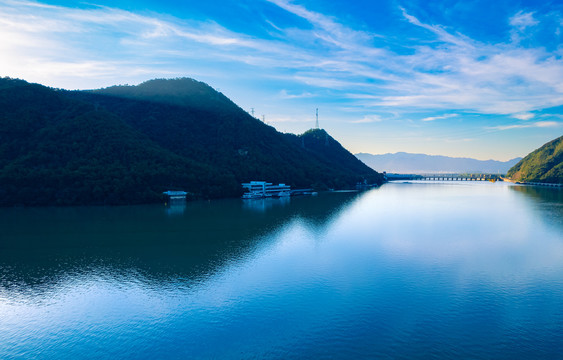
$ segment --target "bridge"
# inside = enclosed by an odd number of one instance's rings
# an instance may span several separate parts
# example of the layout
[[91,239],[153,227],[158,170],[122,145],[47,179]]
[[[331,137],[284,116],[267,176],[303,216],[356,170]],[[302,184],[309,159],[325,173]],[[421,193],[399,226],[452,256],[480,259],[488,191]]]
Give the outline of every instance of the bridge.
[[420,180],[431,181],[496,181],[501,179],[500,175],[492,174],[425,174],[427,175],[422,175]]
[[500,175],[496,174],[386,174],[388,180],[409,180],[432,181],[496,181],[502,179]]

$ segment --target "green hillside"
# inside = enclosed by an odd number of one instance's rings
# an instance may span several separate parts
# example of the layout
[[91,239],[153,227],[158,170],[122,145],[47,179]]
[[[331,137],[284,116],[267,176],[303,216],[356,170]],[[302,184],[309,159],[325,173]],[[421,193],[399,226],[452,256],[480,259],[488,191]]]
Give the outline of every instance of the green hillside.
[[563,135],[555,140],[551,141],[528,155],[508,171],[507,176],[514,181],[527,182],[563,183]]
[[92,91],[74,91],[56,90],[19,80],[0,78],[0,205],[19,205],[131,204],[161,201],[161,191],[169,189],[184,189],[197,198],[238,197],[242,190],[239,183],[251,180],[263,180],[288,183],[295,187],[347,188],[364,179],[380,184],[382,176],[364,165],[321,129],[300,136],[280,133],[249,115],[223,95],[204,84],[191,79],[153,80],[137,86],[118,86]]
[[[194,187],[203,181],[211,187],[229,187],[232,192],[238,187],[234,177],[227,178],[220,172],[208,166],[191,161],[162,148],[121,120],[115,115],[88,103],[68,98],[64,92],[54,91],[43,86],[10,80],[0,80],[0,205],[59,205],[82,204],[129,204],[160,201],[162,188]],[[210,189],[200,188],[201,193],[209,193]]]

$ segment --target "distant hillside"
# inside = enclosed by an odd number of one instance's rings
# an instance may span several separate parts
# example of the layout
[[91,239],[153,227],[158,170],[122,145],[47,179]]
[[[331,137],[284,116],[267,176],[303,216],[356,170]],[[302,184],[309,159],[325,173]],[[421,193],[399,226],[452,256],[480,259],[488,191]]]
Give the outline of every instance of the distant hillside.
[[486,161],[468,158],[456,158],[452,157],[399,152],[392,154],[375,155],[364,153],[356,154],[356,157],[372,168],[378,171],[385,171],[389,173],[403,173],[407,174],[428,173],[498,173],[505,174],[512,166],[518,162],[521,158],[516,158],[505,162],[490,160]]
[[563,136],[549,142],[528,155],[508,171],[507,176],[515,181],[528,182],[563,183]]
[[160,201],[162,191],[169,189],[184,189],[198,198],[231,197],[241,195],[241,182],[252,180],[284,182],[296,187],[347,188],[364,179],[379,183],[383,180],[381,175],[364,165],[322,130],[314,130],[301,135],[282,134],[249,115],[224,96],[205,84],[191,79],[153,80],[137,86],[118,86],[92,91],[76,91],[56,90],[19,80],[4,78],[0,80],[0,205],[134,204]]

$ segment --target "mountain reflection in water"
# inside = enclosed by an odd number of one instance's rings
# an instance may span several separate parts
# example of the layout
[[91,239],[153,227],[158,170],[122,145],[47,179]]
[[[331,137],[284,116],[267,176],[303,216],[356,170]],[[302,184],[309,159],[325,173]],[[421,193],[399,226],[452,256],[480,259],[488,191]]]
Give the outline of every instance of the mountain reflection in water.
[[511,186],[510,189],[518,192],[533,200],[535,204],[535,209],[548,221],[561,228],[563,234],[563,188],[558,188],[538,186]]
[[180,207],[148,206],[101,208],[0,209],[0,358],[90,358],[228,359],[249,358],[490,359],[559,359],[563,341],[563,233],[560,191],[499,183],[477,182],[393,183],[362,193],[328,193],[313,197],[297,197],[282,202],[271,198],[248,203],[238,199],[184,204]]
[[[105,269],[104,273],[114,276],[135,274],[144,280],[160,281],[170,278],[197,279],[213,273],[224,264],[244,258],[258,246],[262,246],[267,233],[274,232],[291,219],[301,219],[310,226],[321,227],[356,197],[357,193],[335,193],[321,198],[313,204],[307,198],[240,200],[223,200],[208,202],[191,202],[169,206],[39,208],[0,209],[0,223],[2,230],[2,239],[0,243],[0,287],[26,292],[25,287],[44,287],[67,277]],[[286,207],[290,200],[293,206]]]

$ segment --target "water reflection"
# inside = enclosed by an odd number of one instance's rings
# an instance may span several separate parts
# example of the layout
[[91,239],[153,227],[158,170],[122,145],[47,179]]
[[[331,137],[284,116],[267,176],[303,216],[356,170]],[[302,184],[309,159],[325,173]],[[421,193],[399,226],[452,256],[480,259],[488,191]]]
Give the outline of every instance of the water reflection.
[[554,188],[538,186],[511,186],[510,189],[524,195],[534,202],[534,209],[539,213],[543,220],[559,227],[563,231],[563,188]]
[[509,188],[514,191],[522,193],[539,200],[543,202],[558,203],[563,203],[563,189],[559,188],[538,186],[529,186],[517,185],[515,186],[510,186]]
[[330,194],[324,197],[295,199],[290,208],[287,201],[276,199],[270,202],[258,202],[251,205],[238,199],[178,204],[166,207],[156,206],[75,208],[34,208],[0,209],[0,225],[2,232],[0,243],[0,286],[12,290],[28,287],[40,289],[67,277],[90,273],[94,271],[118,277],[136,274],[148,281],[160,281],[180,278],[198,281],[209,276],[226,264],[247,257],[268,239],[268,235],[283,227],[287,222],[299,219],[312,227],[321,227],[353,199],[357,194]]
[[97,358],[403,358],[544,358],[560,358],[563,328],[563,240],[560,225],[546,218],[562,219],[560,213],[548,210],[562,204],[556,197],[523,192],[502,184],[412,184],[392,184],[360,194],[337,193],[291,199],[290,204],[275,203],[249,207],[240,200],[188,203],[181,213],[170,216],[163,207],[32,209],[0,209],[0,358],[80,358],[87,354]]
[[186,209],[186,201],[184,200],[176,200],[174,201],[170,201],[170,202],[166,204],[165,209],[166,207],[166,213],[171,216],[180,215],[184,213]]
[[285,206],[289,204],[291,200],[290,197],[281,197],[279,198],[270,198],[252,199],[248,199],[242,200],[243,204],[243,208],[259,212],[264,212],[269,209],[275,206]]
[[563,237],[557,225],[561,223],[563,216],[560,210],[563,203],[552,193],[543,193],[542,203],[553,206],[539,208],[530,206],[527,196],[536,192],[526,193],[526,197],[520,196],[520,191],[504,184],[466,184],[461,183],[437,183],[387,184],[384,192],[367,194],[357,205],[346,212],[348,226],[339,236],[346,234],[360,247],[368,248],[377,253],[383,253],[387,259],[427,266],[431,264],[441,267],[454,265],[456,274],[462,278],[478,276],[486,277],[491,281],[513,281],[517,278],[524,282],[555,272],[559,277],[563,262]]

